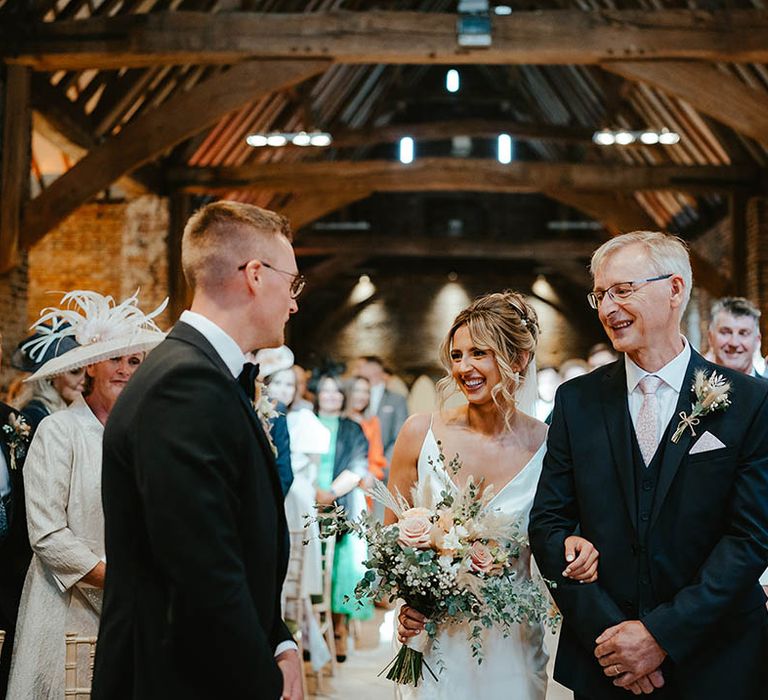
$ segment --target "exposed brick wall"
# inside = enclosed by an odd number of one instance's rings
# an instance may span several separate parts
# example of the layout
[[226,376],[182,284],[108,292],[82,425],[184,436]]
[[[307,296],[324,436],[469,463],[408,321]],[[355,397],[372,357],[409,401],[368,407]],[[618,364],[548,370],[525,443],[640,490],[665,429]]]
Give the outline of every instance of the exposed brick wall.
[[747,282],[746,286],[749,298],[757,303],[762,312],[761,323],[762,338],[768,338],[768,199],[756,197],[749,200],[747,207]]
[[140,287],[140,305],[145,312],[155,308],[167,294],[167,258],[165,246],[168,219],[166,200],[152,196],[143,196],[129,202],[86,204],[31,249],[29,256],[29,297],[27,312],[30,324],[45,306],[58,303],[61,295],[48,293],[82,289],[88,289],[114,296],[118,302]]
[[3,358],[0,368],[0,399],[4,395],[9,383],[16,374],[9,364],[11,355],[18,342],[27,335],[27,303],[28,269],[27,256],[23,255],[21,264],[9,272],[0,276],[0,330],[2,337]]

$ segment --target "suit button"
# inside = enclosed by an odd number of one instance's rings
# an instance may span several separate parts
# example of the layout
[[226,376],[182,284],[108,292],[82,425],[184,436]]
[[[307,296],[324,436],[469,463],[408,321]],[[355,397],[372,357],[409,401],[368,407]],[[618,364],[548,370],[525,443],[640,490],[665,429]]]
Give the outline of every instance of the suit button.
[[649,578],[644,576],[645,577],[641,577],[640,581],[642,585],[649,585],[650,583],[650,582]]
[[650,480],[644,480],[642,483],[642,489],[645,491],[649,491],[651,490],[653,486],[653,482]]
[[645,522],[649,520],[649,513],[647,512],[642,512],[640,515],[640,517],[641,521]]

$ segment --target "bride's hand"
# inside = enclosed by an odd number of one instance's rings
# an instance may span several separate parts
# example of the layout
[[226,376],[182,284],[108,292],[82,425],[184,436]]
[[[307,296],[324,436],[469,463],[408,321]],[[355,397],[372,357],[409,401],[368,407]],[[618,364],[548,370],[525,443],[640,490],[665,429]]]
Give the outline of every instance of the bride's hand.
[[402,644],[406,643],[407,639],[415,636],[424,630],[427,620],[425,616],[407,605],[403,605],[400,611],[398,619],[398,639]]
[[599,553],[592,543],[581,537],[573,535],[565,539],[565,557],[567,564],[562,576],[584,583],[594,583],[598,577],[597,573]]

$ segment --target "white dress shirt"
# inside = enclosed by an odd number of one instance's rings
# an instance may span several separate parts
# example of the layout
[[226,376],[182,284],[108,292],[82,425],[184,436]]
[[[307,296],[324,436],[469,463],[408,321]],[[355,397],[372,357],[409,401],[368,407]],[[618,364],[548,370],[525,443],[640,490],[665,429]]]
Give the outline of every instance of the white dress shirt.
[[385,383],[379,383],[381,384],[371,385],[370,390],[370,395],[369,406],[367,412],[369,416],[379,415],[378,414],[379,409],[386,387]]
[[645,377],[650,375],[655,376],[662,380],[656,393],[658,410],[657,415],[657,445],[659,444],[675,411],[691,355],[691,349],[687,340],[683,337],[684,347],[682,351],[666,365],[657,371],[652,373],[643,369],[636,364],[626,355],[624,356],[626,373],[628,404],[633,425],[636,431],[639,413],[643,402],[643,394],[638,383]]
[[[188,324],[200,332],[213,347],[236,379],[241,372],[246,361],[246,357],[235,340],[215,323],[203,315],[186,309],[180,316],[179,321]],[[298,647],[294,641],[284,641],[277,645],[274,653],[276,657],[285,651],[292,649],[298,651]]]
[[235,378],[239,376],[246,361],[245,355],[233,338],[229,335],[215,323],[203,315],[186,309],[178,320],[191,326],[201,333],[217,352]]

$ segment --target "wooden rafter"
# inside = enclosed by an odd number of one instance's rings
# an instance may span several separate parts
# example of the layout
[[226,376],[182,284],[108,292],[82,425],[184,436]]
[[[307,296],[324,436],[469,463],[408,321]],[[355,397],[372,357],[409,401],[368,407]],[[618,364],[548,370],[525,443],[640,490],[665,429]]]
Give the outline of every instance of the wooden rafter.
[[650,84],[665,92],[688,102],[699,111],[768,146],[768,93],[748,86],[714,66],[695,62],[669,61],[650,63],[632,61],[611,63],[602,66],[607,70],[632,80]]
[[7,66],[3,72],[5,81],[0,83],[0,113],[2,117],[0,124],[0,205],[0,272],[4,272],[18,264],[18,255],[20,248],[20,222],[22,206],[28,194],[31,147],[30,70],[19,66]]
[[462,64],[594,64],[619,60],[693,59],[713,61],[768,62],[768,15],[762,10],[689,11],[691,10],[543,10],[493,18],[493,45],[487,49],[469,50],[456,44],[456,14],[374,11],[285,14],[281,13],[230,12],[213,14],[200,12],[159,12],[33,24],[19,27],[9,23],[0,34],[0,57],[42,70],[135,67],[167,64],[212,63],[228,64],[249,58],[330,58],[343,63]]
[[448,258],[512,260],[534,260],[588,258],[596,247],[592,241],[537,240],[529,242],[506,241],[497,239],[449,239],[419,236],[386,236],[376,235],[315,233],[302,236],[295,248],[297,255],[301,256],[340,253],[352,255],[364,254],[374,256]]
[[263,95],[291,86],[323,71],[328,64],[321,61],[308,62],[241,63],[224,74],[204,81],[188,92],[177,95],[156,109],[131,122],[117,134],[93,149],[69,171],[53,182],[49,188],[29,203],[24,212],[22,246],[29,247],[79,206],[119,177],[152,160],[179,143],[213,124],[224,115]]
[[406,124],[396,124],[364,129],[335,131],[333,135],[333,145],[337,148],[396,142],[405,135],[423,141],[450,139],[455,136],[486,137],[495,137],[502,132],[520,140],[542,140],[569,143],[590,143],[595,130],[590,128],[548,124],[531,124],[499,120],[477,119],[456,120]]
[[370,196],[371,191],[351,189],[346,189],[333,194],[303,194],[292,198],[286,206],[279,208],[280,213],[288,218],[295,231],[321,218],[326,215],[343,207]]
[[[636,230],[658,230],[656,224],[633,197],[612,193],[596,194],[559,190],[544,192],[550,197],[576,209],[602,222],[613,236]],[[717,298],[729,292],[731,288],[731,281],[722,275],[719,269],[692,249],[689,255],[695,282]]]
[[173,184],[192,192],[210,192],[240,189],[263,189],[298,192],[337,192],[346,188],[375,191],[460,191],[537,192],[554,189],[632,192],[642,190],[725,191],[735,189],[755,189],[759,184],[760,170],[749,166],[630,166],[608,163],[564,163],[540,161],[517,161],[507,165],[488,159],[425,158],[408,165],[386,160],[362,161],[283,162],[216,168],[174,168],[168,174]]

